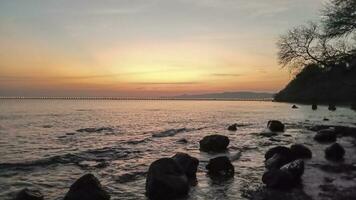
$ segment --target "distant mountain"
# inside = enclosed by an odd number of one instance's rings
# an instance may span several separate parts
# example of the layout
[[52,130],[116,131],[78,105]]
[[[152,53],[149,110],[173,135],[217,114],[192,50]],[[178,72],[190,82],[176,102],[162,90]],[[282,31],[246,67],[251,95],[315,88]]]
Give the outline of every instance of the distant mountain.
[[186,95],[175,96],[174,98],[194,99],[272,99],[274,94],[270,93],[249,92],[244,91],[245,92],[230,92],[216,93],[198,94],[194,95],[190,95],[184,94]]

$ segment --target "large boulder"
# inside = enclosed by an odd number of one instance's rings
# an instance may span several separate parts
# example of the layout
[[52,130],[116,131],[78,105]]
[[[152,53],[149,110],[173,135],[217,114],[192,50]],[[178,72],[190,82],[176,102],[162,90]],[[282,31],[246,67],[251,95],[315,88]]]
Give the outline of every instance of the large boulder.
[[233,124],[229,126],[228,125],[228,130],[231,131],[237,131],[238,124],[237,126],[236,122],[235,124]]
[[318,131],[316,135],[314,136],[314,140],[316,140],[316,141],[325,143],[330,142],[335,142],[337,138],[336,135],[335,130],[331,129],[326,129]]
[[275,154],[279,154],[284,156],[287,157],[295,159],[293,158],[293,154],[291,150],[291,149],[288,148],[283,146],[277,146],[275,147],[274,147],[268,150],[265,154],[265,158],[266,160],[270,158]]
[[268,122],[267,126],[271,131],[276,132],[284,132],[285,126],[283,123],[277,120],[271,120],[269,121]]
[[171,158],[174,160],[178,163],[181,168],[188,178],[188,179],[192,180],[196,180],[196,174],[199,163],[199,160],[196,158],[189,155],[185,153],[177,153]]
[[281,169],[283,171],[287,171],[292,175],[293,175],[295,181],[299,180],[303,174],[304,173],[305,165],[303,160],[299,159],[282,166]]
[[312,158],[312,154],[311,150],[307,147],[301,144],[293,144],[290,148],[290,149],[292,153],[296,159],[302,159],[306,158],[308,159]]
[[278,189],[288,189],[294,186],[295,185],[295,181],[294,177],[289,171],[277,169],[278,170],[273,170],[267,171],[263,174],[262,178],[262,182],[269,188]]
[[155,200],[159,200],[174,199],[183,197],[187,195],[189,191],[189,182],[187,176],[179,165],[174,159],[170,158],[162,158],[155,161],[150,165],[147,176],[146,181],[146,196],[150,199]]
[[206,136],[199,142],[200,146],[200,150],[206,152],[221,152],[226,150],[229,143],[230,142],[228,137],[221,135],[210,135]]
[[220,178],[224,179],[226,178],[230,178],[234,176],[234,167],[231,163],[228,157],[224,156],[220,156],[209,160],[209,162],[206,168],[208,171],[208,175],[213,178]]
[[345,152],[344,148],[339,144],[337,143],[335,143],[325,149],[325,156],[327,159],[336,161],[341,160],[344,158]]
[[92,174],[87,174],[81,177],[73,183],[64,198],[64,200],[84,200],[82,199],[89,200],[108,200],[110,199],[110,195],[103,188],[101,184],[97,178]]
[[279,169],[284,165],[292,161],[293,160],[289,157],[284,156],[286,155],[278,154],[274,154],[273,156],[265,161],[265,165],[266,169],[271,170]]
[[17,195],[14,200],[44,200],[44,197],[42,193],[38,190],[34,190],[26,188],[22,190],[17,194]]

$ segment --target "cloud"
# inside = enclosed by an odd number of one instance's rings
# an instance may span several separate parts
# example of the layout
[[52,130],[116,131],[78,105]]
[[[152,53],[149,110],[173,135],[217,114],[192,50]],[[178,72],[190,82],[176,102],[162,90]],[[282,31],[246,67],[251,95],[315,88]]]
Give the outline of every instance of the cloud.
[[199,84],[202,82],[131,82],[131,84],[147,85],[190,85]]
[[243,75],[241,74],[227,73],[215,73],[211,74],[212,76],[225,77],[238,77]]

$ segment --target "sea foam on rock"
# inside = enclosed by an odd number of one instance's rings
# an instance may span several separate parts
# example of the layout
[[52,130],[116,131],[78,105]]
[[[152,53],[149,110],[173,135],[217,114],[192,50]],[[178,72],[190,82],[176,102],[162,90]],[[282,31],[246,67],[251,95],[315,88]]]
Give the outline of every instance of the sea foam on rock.
[[285,126],[283,123],[277,120],[272,120],[268,121],[267,127],[273,132],[284,132]]
[[162,158],[155,161],[151,164],[149,168],[148,173],[146,180],[146,196],[150,199],[155,200],[159,200],[174,199],[183,197],[187,195],[189,191],[189,182],[187,176],[179,165],[174,159],[170,158]]
[[216,179],[214,178],[220,179],[220,178],[224,179],[226,178],[230,178],[234,176],[234,167],[228,157],[224,156],[220,156],[209,160],[209,162],[206,167],[207,171],[208,169],[208,174],[211,178]]
[[200,150],[206,152],[221,152],[226,150],[228,145],[230,141],[228,137],[222,135],[218,135],[217,134],[213,135],[210,135],[206,136],[199,142],[200,146]]
[[42,193],[38,190],[35,190],[26,188],[22,190],[21,190],[17,195],[14,200],[44,200],[44,197]]
[[64,198],[64,200],[84,200],[82,199],[89,200],[110,200],[110,196],[107,191],[104,190],[101,184],[97,178],[92,174],[87,174],[81,177],[73,183]]

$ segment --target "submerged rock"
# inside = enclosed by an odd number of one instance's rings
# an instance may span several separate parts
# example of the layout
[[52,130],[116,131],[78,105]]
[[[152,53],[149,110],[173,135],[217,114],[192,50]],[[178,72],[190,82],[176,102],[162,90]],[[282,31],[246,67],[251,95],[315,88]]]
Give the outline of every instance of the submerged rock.
[[228,157],[224,156],[220,156],[209,160],[209,162],[206,168],[208,171],[208,175],[213,178],[220,178],[224,179],[226,178],[230,178],[234,176],[234,167],[231,163]]
[[345,152],[344,148],[339,144],[337,143],[335,143],[325,149],[325,156],[327,159],[336,161],[341,160],[344,158]]
[[239,126],[235,123],[236,124],[233,124],[229,126],[228,125],[228,130],[231,131],[237,131],[237,126]]
[[276,132],[284,132],[285,126],[283,123],[277,120],[271,120],[269,121],[268,122],[267,126],[271,131]]
[[189,184],[187,176],[179,165],[174,159],[170,158],[162,158],[155,161],[151,164],[149,168],[148,173],[146,180],[146,196],[150,199],[155,200],[159,200],[174,199],[186,196],[189,191]]
[[301,144],[293,144],[290,148],[290,149],[292,153],[296,159],[305,158],[312,158],[312,153],[310,149],[305,146]]
[[210,135],[206,136],[199,142],[200,146],[200,150],[206,152],[221,152],[226,150],[229,143],[230,142],[228,137],[221,135]]
[[189,143],[188,142],[188,140],[184,138],[180,139],[176,142],[183,144]]
[[101,184],[97,178],[92,174],[87,174],[81,177],[73,183],[64,198],[64,200],[84,200],[82,199],[89,200],[108,200],[110,199],[110,195],[103,188]]
[[14,200],[44,200],[44,197],[42,193],[38,190],[33,190],[26,188],[22,190],[17,194],[17,195]]
[[199,160],[196,158],[189,155],[185,153],[177,153],[171,158],[174,160],[178,163],[181,168],[188,178],[188,179],[192,180],[196,180],[196,176],[197,168],[199,164]]
[[334,130],[332,129],[326,129],[318,131],[316,135],[314,136],[314,140],[318,141],[319,142],[335,142],[336,140],[336,134]]
[[294,105],[293,104],[292,109],[298,109],[298,106]]

